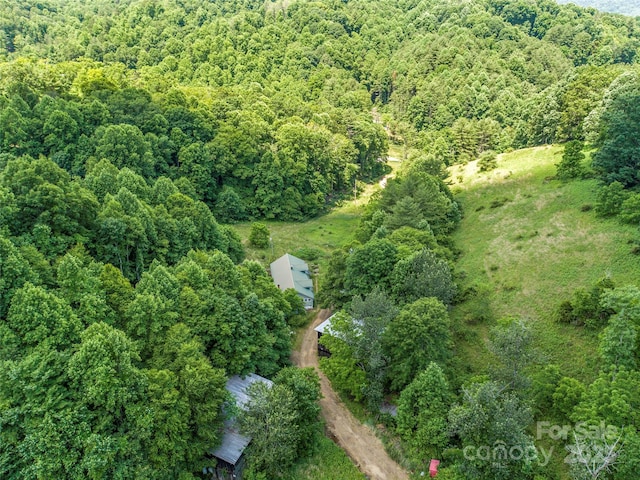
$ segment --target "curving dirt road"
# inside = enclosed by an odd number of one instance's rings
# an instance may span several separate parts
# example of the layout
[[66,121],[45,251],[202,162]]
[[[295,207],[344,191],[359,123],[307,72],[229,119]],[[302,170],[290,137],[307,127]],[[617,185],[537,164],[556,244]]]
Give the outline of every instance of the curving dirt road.
[[321,382],[321,389],[323,397],[320,402],[323,417],[330,435],[367,477],[373,480],[405,480],[409,478],[407,472],[389,457],[380,441],[371,429],[357,421],[343,404],[331,387],[328,378],[318,369],[317,344],[317,334],[313,329],[330,315],[330,310],[321,310],[305,333],[300,352],[294,352],[292,356],[293,362],[300,367],[314,367],[320,376]]

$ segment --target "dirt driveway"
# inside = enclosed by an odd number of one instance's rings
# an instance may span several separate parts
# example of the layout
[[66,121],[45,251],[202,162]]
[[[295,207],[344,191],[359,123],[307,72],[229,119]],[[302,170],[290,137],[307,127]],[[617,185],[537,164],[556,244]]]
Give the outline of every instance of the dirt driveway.
[[360,423],[346,408],[332,389],[328,380],[318,367],[317,346],[317,334],[313,329],[330,315],[329,310],[321,310],[305,333],[300,352],[293,352],[292,359],[295,364],[301,367],[315,367],[321,379],[321,388],[323,397],[320,401],[321,409],[330,435],[367,477],[373,480],[404,480],[409,478],[407,472],[389,457],[380,441],[370,428]]

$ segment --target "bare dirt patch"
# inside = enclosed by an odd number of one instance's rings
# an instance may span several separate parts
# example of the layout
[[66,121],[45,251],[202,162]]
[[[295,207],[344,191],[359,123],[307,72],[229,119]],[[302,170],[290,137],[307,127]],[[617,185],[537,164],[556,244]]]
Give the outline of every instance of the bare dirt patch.
[[327,377],[319,370],[317,352],[317,334],[313,329],[330,315],[330,310],[321,310],[306,331],[300,350],[292,355],[293,362],[300,367],[314,367],[320,376],[321,382],[321,389],[323,397],[320,402],[322,413],[326,423],[328,434],[347,454],[362,472],[369,478],[375,480],[405,480],[409,478],[408,473],[389,457],[380,440],[370,428],[360,423],[347,409],[333,390]]

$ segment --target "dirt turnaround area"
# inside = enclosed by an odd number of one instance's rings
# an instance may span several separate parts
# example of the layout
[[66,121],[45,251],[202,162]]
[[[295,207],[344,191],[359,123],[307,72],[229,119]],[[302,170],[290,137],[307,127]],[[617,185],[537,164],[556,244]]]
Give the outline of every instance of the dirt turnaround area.
[[321,382],[321,389],[323,397],[320,402],[322,412],[329,434],[368,478],[374,480],[404,480],[409,478],[407,472],[389,457],[380,441],[370,428],[360,423],[347,409],[333,390],[328,379],[318,368],[317,345],[317,334],[313,329],[330,315],[330,310],[321,310],[312,323],[307,329],[299,352],[294,352],[292,356],[294,363],[300,367],[314,367],[320,376]]

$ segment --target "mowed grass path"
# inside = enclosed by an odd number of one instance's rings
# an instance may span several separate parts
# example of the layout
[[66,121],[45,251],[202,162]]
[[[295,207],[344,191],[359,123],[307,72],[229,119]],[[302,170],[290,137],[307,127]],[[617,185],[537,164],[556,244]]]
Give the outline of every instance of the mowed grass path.
[[[637,227],[625,226],[616,221],[597,218],[593,211],[581,211],[584,205],[593,205],[598,184],[595,180],[574,181],[564,184],[551,178],[555,175],[555,164],[561,159],[562,147],[546,146],[514,152],[498,156],[498,169],[487,173],[478,172],[476,162],[452,168],[453,189],[466,214],[454,236],[455,244],[463,251],[456,268],[462,273],[461,288],[480,284],[483,294],[454,308],[452,313],[461,339],[459,353],[472,372],[482,371],[489,358],[486,348],[487,334],[495,319],[508,316],[522,317],[533,326],[539,348],[546,356],[546,362],[559,363],[564,374],[588,380],[594,376],[598,367],[597,348],[597,333],[585,329],[554,323],[552,316],[560,301],[570,298],[574,290],[580,287],[588,288],[604,275],[609,275],[617,286],[632,283],[640,284],[640,256],[632,255],[630,241],[638,235]],[[481,320],[483,313],[493,320]]]

